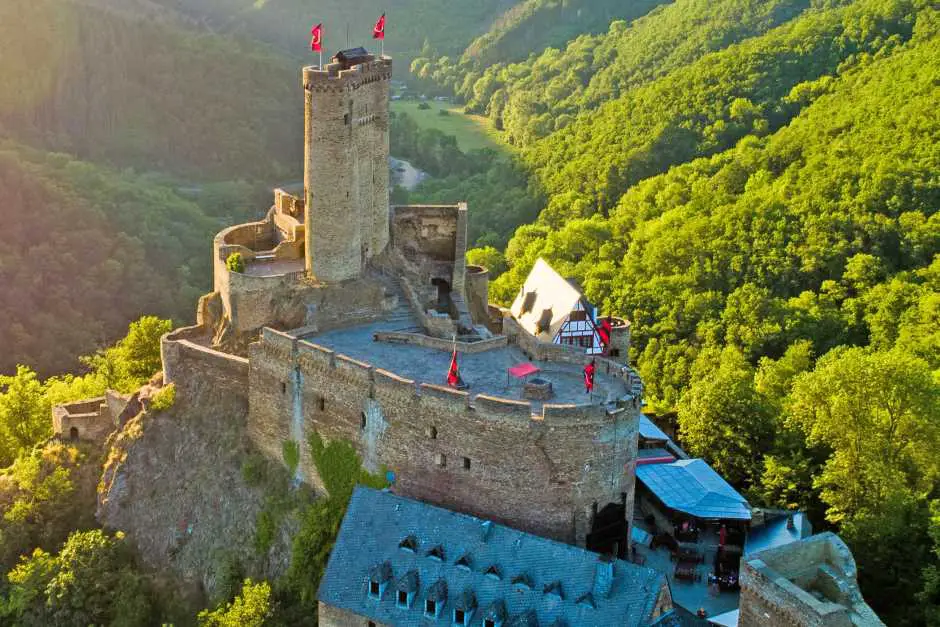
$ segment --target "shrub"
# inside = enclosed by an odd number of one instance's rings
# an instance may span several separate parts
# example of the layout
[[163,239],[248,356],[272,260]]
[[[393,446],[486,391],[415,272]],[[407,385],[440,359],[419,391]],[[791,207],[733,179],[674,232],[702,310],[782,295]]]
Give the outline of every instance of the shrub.
[[430,109],[430,105],[426,102],[422,102],[418,104],[417,108],[420,110],[428,110]]
[[243,273],[245,270],[245,264],[241,253],[235,252],[228,256],[226,262],[226,266],[229,271],[239,273]]
[[289,470],[291,477],[295,475],[299,462],[300,452],[298,443],[291,440],[285,440],[282,445],[282,453],[284,461]]
[[151,399],[150,405],[152,410],[157,411],[164,411],[169,409],[174,405],[176,396],[176,389],[174,383],[170,383],[158,391]]
[[241,469],[243,479],[247,485],[254,487],[260,485],[265,477],[266,460],[260,454],[252,453],[247,456],[242,462]]
[[448,110],[443,108],[442,108],[438,110],[438,115],[441,116],[447,116],[450,114]]

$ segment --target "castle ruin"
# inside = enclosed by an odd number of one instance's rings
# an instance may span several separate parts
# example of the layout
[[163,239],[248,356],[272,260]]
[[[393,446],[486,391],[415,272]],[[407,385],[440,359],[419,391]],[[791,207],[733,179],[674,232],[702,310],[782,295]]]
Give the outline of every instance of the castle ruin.
[[[467,205],[388,206],[388,106],[392,61],[359,49],[340,52],[325,67],[303,69],[305,104],[305,183],[302,197],[279,189],[264,220],[223,229],[213,241],[215,291],[199,301],[196,326],[176,330],[163,339],[164,377],[184,392],[188,381],[210,379],[247,403],[249,437],[263,454],[280,462],[286,441],[299,444],[298,478],[322,490],[307,444],[310,433],[352,441],[369,471],[386,470],[394,492],[584,547],[598,511],[611,504],[619,514],[618,554],[627,555],[642,387],[638,376],[623,362],[599,357],[596,392],[585,396],[581,371],[588,358],[579,348],[542,343],[516,323],[507,312],[488,305],[486,269],[466,266]],[[547,397],[527,398],[524,387],[507,375],[507,367],[531,360],[538,363],[553,392]],[[448,387],[444,380],[451,354],[456,347],[467,390]],[[244,267],[234,269],[228,260],[237,252]]]

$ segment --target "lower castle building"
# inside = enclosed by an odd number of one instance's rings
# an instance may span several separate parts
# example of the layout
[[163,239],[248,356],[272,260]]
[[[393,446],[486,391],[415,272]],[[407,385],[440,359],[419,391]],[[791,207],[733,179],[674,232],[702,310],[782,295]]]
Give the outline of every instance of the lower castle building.
[[[588,310],[582,298],[554,299],[548,282],[533,282],[510,311],[489,304],[487,269],[466,265],[468,206],[461,205],[388,206],[388,92],[392,60],[357,49],[340,53],[325,68],[305,68],[305,185],[301,196],[278,189],[265,219],[224,229],[213,240],[214,291],[199,300],[195,326],[178,329],[162,338],[163,376],[184,398],[190,390],[212,388],[246,408],[249,440],[268,458],[284,462],[285,450],[299,450],[296,479],[325,491],[311,458],[310,435],[351,441],[368,471],[386,473],[389,493],[359,489],[355,494],[320,591],[322,625],[456,624],[492,627],[551,625],[678,625],[670,586],[684,585],[658,571],[623,561],[631,555],[643,384],[628,362],[629,322],[611,318],[609,351],[595,341],[563,341]],[[789,576],[783,556],[761,565],[751,559],[742,578],[741,624],[819,625],[788,609],[807,600],[780,582]],[[80,422],[100,424],[101,400],[57,413],[57,431],[76,435]],[[455,354],[463,386],[447,386],[446,377]],[[585,387],[584,367],[594,361],[593,388]],[[644,464],[673,458],[666,452],[644,459]],[[818,581],[830,581],[829,570],[820,566]],[[761,623],[766,614],[785,617],[774,623]]]

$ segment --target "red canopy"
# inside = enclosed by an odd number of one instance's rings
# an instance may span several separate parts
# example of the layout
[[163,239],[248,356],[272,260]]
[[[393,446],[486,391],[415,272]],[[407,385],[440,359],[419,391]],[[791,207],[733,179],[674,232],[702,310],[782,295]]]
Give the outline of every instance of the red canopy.
[[509,374],[517,378],[522,378],[535,373],[540,372],[540,368],[530,362],[525,362],[512,367],[508,369]]

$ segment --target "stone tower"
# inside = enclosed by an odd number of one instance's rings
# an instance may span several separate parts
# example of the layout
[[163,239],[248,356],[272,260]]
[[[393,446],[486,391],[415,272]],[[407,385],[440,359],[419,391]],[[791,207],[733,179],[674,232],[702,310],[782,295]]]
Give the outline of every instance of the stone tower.
[[340,51],[324,68],[305,67],[303,71],[305,98],[305,262],[307,272],[322,282],[336,282],[359,277],[367,261],[383,251],[389,240],[389,93],[392,65],[390,57],[377,58],[362,48]]

